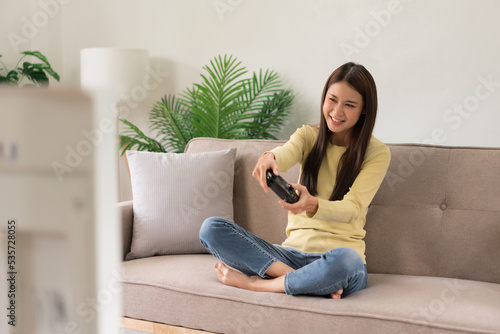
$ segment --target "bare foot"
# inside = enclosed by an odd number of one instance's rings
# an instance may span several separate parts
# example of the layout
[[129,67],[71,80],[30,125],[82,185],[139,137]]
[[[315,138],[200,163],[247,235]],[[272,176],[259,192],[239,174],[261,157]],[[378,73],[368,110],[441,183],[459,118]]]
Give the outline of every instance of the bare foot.
[[284,276],[272,279],[264,279],[258,276],[248,276],[242,273],[228,267],[222,263],[218,262],[214,266],[220,282],[226,285],[253,291],[258,291],[275,292],[284,293]]
[[218,276],[219,281],[224,284],[230,286],[246,289],[250,290],[251,286],[252,278],[244,274],[229,268],[222,263],[218,262],[219,263],[215,263],[214,267]]
[[331,298],[338,300],[341,299],[341,296],[343,292],[343,289],[341,289],[331,294]]
[[[283,292],[284,292],[284,275],[277,278],[267,280],[257,276],[248,276],[242,273],[228,267],[224,264],[220,262],[214,264],[214,267],[220,282],[226,285],[253,291]],[[334,299],[340,299],[343,292],[343,288],[329,295]]]

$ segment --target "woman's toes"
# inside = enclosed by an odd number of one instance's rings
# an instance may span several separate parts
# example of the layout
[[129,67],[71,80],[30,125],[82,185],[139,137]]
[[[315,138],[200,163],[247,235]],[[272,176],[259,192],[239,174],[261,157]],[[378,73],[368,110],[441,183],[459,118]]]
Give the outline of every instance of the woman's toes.
[[228,268],[225,264],[221,263],[216,263],[214,266],[218,276],[219,281],[227,285],[233,285],[232,280],[234,279],[235,273],[232,269]]
[[343,292],[343,289],[341,289],[331,294],[331,298],[338,300],[341,299],[341,296]]
[[225,265],[221,263],[215,263],[214,267],[219,278],[220,279],[222,279],[225,275],[227,271],[227,267],[225,267]]

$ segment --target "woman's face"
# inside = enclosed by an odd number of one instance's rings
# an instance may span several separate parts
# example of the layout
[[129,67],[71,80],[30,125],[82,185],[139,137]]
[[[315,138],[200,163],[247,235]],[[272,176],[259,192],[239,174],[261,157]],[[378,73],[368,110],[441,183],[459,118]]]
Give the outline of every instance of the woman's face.
[[345,146],[349,145],[350,135],[352,128],[357,122],[363,110],[363,100],[362,95],[346,82],[344,80],[333,84],[328,88],[323,106],[323,114],[327,123],[327,125],[330,131],[336,134],[333,138],[333,144],[341,146]]

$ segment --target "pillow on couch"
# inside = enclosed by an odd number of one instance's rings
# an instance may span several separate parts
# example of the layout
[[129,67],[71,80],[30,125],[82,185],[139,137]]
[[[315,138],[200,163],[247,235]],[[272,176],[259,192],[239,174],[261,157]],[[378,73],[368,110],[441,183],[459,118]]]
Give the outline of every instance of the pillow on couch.
[[199,240],[199,234],[200,226],[207,217],[216,216],[233,220],[233,195],[234,163],[237,149],[233,148],[222,151],[197,153],[158,153],[134,151],[126,151],[131,177],[133,200],[133,209],[134,217],[131,250],[126,256],[127,260],[157,255],[203,253],[207,252]]

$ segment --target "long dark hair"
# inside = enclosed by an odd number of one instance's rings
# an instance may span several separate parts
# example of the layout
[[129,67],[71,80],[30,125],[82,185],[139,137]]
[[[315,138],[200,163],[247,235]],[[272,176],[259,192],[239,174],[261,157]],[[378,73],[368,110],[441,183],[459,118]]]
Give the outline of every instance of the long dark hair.
[[328,128],[323,111],[323,106],[328,89],[332,84],[343,81],[347,83],[362,95],[363,99],[363,110],[357,123],[353,126],[348,146],[339,163],[335,185],[329,200],[341,200],[349,190],[359,173],[371,138],[375,122],[377,111],[377,95],[376,86],[373,78],[366,68],[361,65],[349,62],[336,69],[329,77],[324,87],[321,100],[321,118],[318,137],[314,145],[303,166],[300,183],[308,188],[309,192],[313,195],[317,195],[317,182],[319,170],[322,162],[325,157],[328,143],[332,140],[333,134]]

